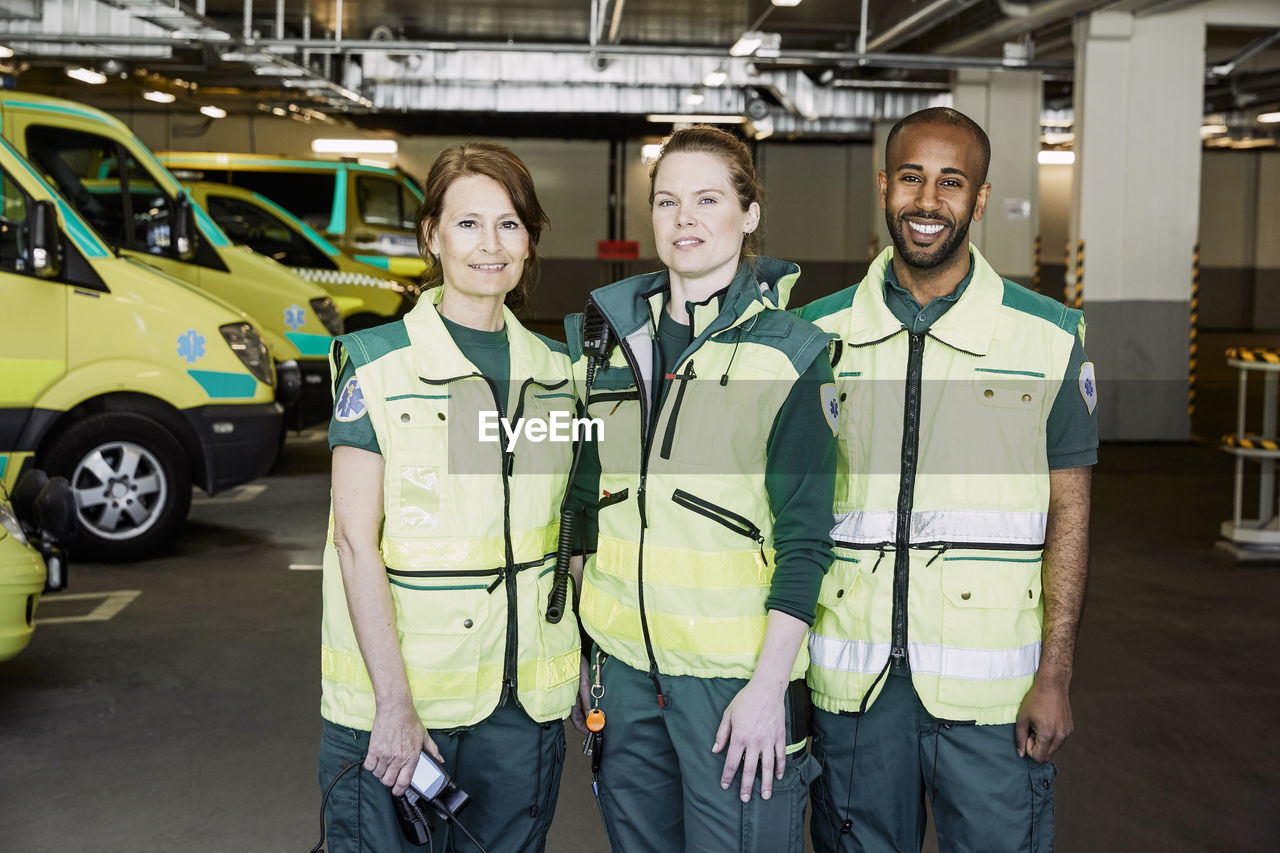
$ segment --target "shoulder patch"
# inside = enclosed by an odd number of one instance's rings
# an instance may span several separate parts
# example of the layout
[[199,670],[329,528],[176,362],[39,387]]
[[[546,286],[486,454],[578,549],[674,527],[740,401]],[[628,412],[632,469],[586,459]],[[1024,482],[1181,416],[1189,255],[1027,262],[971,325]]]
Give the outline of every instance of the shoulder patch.
[[835,383],[824,383],[820,389],[822,409],[827,422],[834,435],[838,434],[839,406]]
[[1097,391],[1093,362],[1085,362],[1081,365],[1079,377],[1079,387],[1081,395],[1086,405],[1089,414],[1092,415],[1097,405]]
[[358,420],[367,413],[367,406],[356,376],[352,376],[346,383],[339,394],[334,411],[334,416],[337,421],[347,423]]

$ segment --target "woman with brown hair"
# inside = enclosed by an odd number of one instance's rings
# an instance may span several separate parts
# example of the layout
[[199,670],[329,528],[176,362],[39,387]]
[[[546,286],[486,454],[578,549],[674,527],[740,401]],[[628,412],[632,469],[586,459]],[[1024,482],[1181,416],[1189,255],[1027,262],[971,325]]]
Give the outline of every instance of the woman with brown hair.
[[[544,419],[575,412],[565,346],[524,330],[507,305],[525,296],[537,273],[536,243],[547,221],[526,166],[510,151],[496,144],[470,143],[445,150],[431,168],[418,218],[420,248],[433,259],[434,285],[402,321],[339,337],[334,345],[335,407],[331,428],[333,510],[324,566],[320,783],[333,789],[327,824],[331,851],[416,849],[401,838],[392,797],[406,791],[422,750],[432,756],[471,797],[465,825],[489,853],[542,850],[556,801],[564,753],[563,721],[573,704],[578,673],[578,632],[570,619],[553,626],[544,617],[558,535],[558,514],[572,456],[569,443],[509,447],[497,419]],[[439,850],[472,848],[436,818],[434,840]],[[351,779],[332,784],[353,763],[364,766]],[[495,441],[484,441],[485,423],[492,424]]]

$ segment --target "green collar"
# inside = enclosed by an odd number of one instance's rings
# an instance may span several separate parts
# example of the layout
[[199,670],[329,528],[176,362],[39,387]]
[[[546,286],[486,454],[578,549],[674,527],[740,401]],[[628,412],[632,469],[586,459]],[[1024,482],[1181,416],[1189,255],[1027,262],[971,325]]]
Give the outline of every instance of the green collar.
[[[440,380],[481,373],[463,354],[453,340],[436,308],[443,294],[443,286],[436,286],[423,293],[417,304],[403,319],[412,346],[414,369],[421,378]],[[541,344],[535,337],[521,326],[510,309],[504,306],[503,312],[513,376],[517,365],[535,365],[535,344]]]
[[[986,354],[995,335],[998,316],[1004,293],[1003,281],[972,243],[969,248],[972,256],[971,279],[953,306],[934,322],[927,334],[955,348],[978,355]],[[906,328],[885,303],[884,282],[893,251],[891,246],[873,260],[863,281],[854,294],[846,340],[853,345],[866,345],[891,336]]]

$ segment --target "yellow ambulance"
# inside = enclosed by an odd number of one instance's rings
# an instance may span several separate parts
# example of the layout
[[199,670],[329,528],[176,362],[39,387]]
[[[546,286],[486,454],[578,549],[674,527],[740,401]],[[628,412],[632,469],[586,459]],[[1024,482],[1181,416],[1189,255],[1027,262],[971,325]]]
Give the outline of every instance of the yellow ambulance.
[[7,140],[0,139],[0,302],[5,312],[5,333],[0,336],[0,481],[10,490],[26,468],[37,467],[68,479],[77,503],[80,529],[68,546],[76,560],[135,560],[153,553],[173,537],[186,519],[194,484],[210,495],[256,478],[268,470],[276,453],[283,412],[276,400],[275,374],[268,342],[242,310],[112,249]]
[[341,317],[331,298],[318,285],[302,280],[282,266],[233,244],[202,208],[194,205],[176,180],[120,120],[84,104],[18,92],[0,91],[0,132],[31,161],[116,252],[156,268],[231,303],[249,314],[283,367],[280,371],[282,385],[302,384],[285,416],[290,429],[325,421],[332,411],[327,358],[331,337],[342,332]]
[[37,606],[43,593],[60,591],[67,585],[67,556],[57,540],[68,537],[75,529],[75,503],[65,479],[57,478],[51,480],[41,471],[31,470],[12,496],[0,483],[0,662],[13,657],[28,645],[34,631]]
[[421,189],[403,171],[348,160],[327,161],[220,152],[187,152],[161,151],[158,156],[181,180],[227,183],[256,191],[290,211],[354,258],[397,275],[420,280],[427,267],[418,250],[415,219],[423,196]]
[[342,252],[310,226],[264,196],[247,189],[222,183],[189,182],[184,185],[193,199],[236,244],[245,246],[288,267],[297,275],[321,286],[332,296],[342,315],[345,330],[355,331],[399,319],[416,303],[420,287],[411,279],[392,275],[385,270],[357,260]]

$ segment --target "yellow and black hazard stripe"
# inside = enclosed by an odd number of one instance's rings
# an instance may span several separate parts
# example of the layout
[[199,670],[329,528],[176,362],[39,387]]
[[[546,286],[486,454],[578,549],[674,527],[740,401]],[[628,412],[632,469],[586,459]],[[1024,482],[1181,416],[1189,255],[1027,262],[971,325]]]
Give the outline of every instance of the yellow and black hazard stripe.
[[1233,347],[1227,349],[1225,354],[1228,359],[1241,361],[1274,364],[1280,364],[1280,351],[1261,348],[1253,348]]
[[1280,442],[1273,439],[1267,439],[1252,435],[1239,436],[1232,434],[1222,436],[1221,442],[1223,446],[1251,450],[1280,451]]
[[1196,405],[1198,357],[1198,326],[1200,247],[1198,243],[1194,246],[1192,270],[1190,304],[1189,355],[1188,393],[1188,414],[1194,416],[1196,409]]

